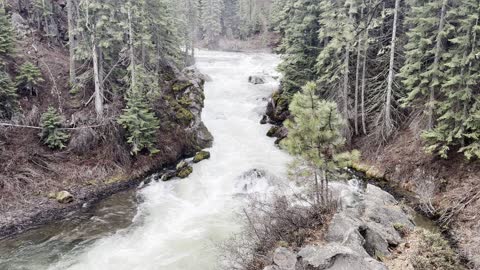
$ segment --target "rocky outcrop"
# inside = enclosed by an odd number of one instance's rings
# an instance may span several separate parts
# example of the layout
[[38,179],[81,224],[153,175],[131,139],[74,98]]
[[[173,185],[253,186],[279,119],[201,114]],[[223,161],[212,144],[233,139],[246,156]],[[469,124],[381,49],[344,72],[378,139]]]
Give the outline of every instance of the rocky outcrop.
[[288,110],[289,102],[288,97],[287,97],[281,92],[276,91],[272,96],[267,105],[266,114],[268,118],[267,122],[273,124],[280,125],[288,118],[290,114]]
[[275,144],[279,144],[281,140],[285,139],[288,135],[288,130],[286,127],[282,126],[272,126],[268,132],[267,131],[267,136],[272,138],[276,138]]
[[213,137],[204,124],[201,118],[201,114],[203,109],[205,96],[203,92],[203,86],[206,80],[210,79],[209,77],[199,72],[198,69],[192,67],[188,67],[179,75],[177,81],[173,84],[172,89],[175,95],[176,100],[183,108],[188,110],[192,114],[187,116],[188,121],[189,119],[188,129],[194,135],[194,139],[200,148],[204,148],[211,147],[213,142]]
[[352,181],[348,184],[335,183],[331,186],[334,197],[338,198],[339,210],[333,217],[325,234],[323,243],[313,243],[295,250],[288,249],[284,247],[276,249],[272,258],[272,264],[263,270],[294,270],[298,269],[321,270],[327,269],[331,270],[339,269],[388,270],[386,266],[378,260],[390,254],[391,250],[403,243],[401,232],[396,230],[401,227],[412,231],[415,226],[410,217],[409,210],[403,207],[388,193],[373,185],[367,185],[364,190],[356,181]]

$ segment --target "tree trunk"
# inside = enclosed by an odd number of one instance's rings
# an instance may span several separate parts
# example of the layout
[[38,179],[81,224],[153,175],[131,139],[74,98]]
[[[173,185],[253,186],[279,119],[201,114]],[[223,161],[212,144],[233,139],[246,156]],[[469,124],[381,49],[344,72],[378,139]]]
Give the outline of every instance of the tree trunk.
[[131,74],[131,88],[134,89],[135,89],[136,85],[136,79],[135,60],[134,48],[133,35],[133,29],[132,20],[131,9],[128,10],[129,30],[129,36],[130,54]]
[[[349,119],[348,103],[349,77],[350,53],[350,51],[351,45],[349,40],[347,40],[346,48],[345,49],[344,61],[343,88],[342,97],[343,103],[342,112],[344,119],[348,122],[345,126],[344,134],[348,141],[350,140],[350,128],[348,123]],[[353,17],[352,13],[350,13],[349,16],[349,22],[351,22]]]
[[[438,70],[442,44],[441,31],[442,33],[445,23],[445,17],[448,0],[443,0],[442,5],[439,24],[438,31],[436,38],[435,54],[433,66],[434,71],[432,81],[436,81],[436,73]],[[430,95],[428,107],[428,129],[433,128],[434,124],[434,113],[435,91],[435,86],[430,85]]]
[[98,52],[98,50],[95,38],[92,38],[93,42],[92,49],[93,67],[94,71],[95,96],[95,106],[97,117],[97,119],[102,119],[103,117],[103,96],[101,84],[100,82]]
[[[359,83],[360,77],[359,79],[360,73],[361,52],[362,41],[361,43],[361,35],[359,35],[357,47],[356,71],[355,78],[355,90],[354,111],[354,119],[355,135],[359,135],[358,115],[358,101]],[[363,16],[363,9],[362,7],[361,16],[362,18]]]
[[[320,189],[319,185],[318,174],[315,168],[315,189],[316,201],[317,205],[321,203],[323,204],[323,195],[322,196],[320,195],[323,190],[323,183],[322,181],[322,186]],[[321,197],[322,199],[320,199]]]
[[365,135],[367,134],[366,121],[365,101],[366,83],[366,72],[367,54],[369,45],[368,42],[368,27],[367,25],[364,34],[364,46],[362,72],[362,77],[361,82],[362,80],[361,93],[361,105],[362,125],[362,130]]
[[75,55],[75,49],[76,45],[75,36],[74,30],[75,31],[73,16],[73,0],[67,0],[67,6],[68,26],[69,48],[69,78],[70,86],[72,87],[75,85],[76,81],[76,76]]
[[395,60],[396,41],[397,27],[398,15],[400,0],[396,0],[395,2],[394,17],[392,33],[390,58],[389,69],[388,81],[387,86],[387,91],[385,107],[385,133],[386,137],[389,137],[393,131],[394,126],[392,116],[391,110],[392,104],[392,100],[393,82],[395,74],[394,66]]

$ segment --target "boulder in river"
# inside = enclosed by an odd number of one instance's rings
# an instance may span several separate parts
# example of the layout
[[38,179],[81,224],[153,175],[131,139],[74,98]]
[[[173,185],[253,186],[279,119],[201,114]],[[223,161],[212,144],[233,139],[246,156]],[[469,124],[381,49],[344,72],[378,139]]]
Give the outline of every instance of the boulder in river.
[[256,75],[251,75],[253,76],[249,76],[248,80],[250,84],[251,83],[255,85],[261,84],[265,84],[266,82],[266,80],[264,76]]
[[188,165],[188,166],[183,168],[178,171],[177,172],[177,176],[180,178],[186,178],[193,172],[193,168],[192,167]]
[[164,182],[169,180],[175,177],[177,173],[175,170],[170,170],[166,172],[161,175],[160,180]]
[[186,178],[193,172],[193,168],[185,161],[181,161],[181,162],[177,164],[176,169],[176,176],[180,178]]
[[56,194],[56,198],[57,202],[64,204],[67,204],[73,202],[74,198],[72,194],[67,191],[61,191]]
[[206,151],[201,151],[199,152],[198,152],[195,156],[193,160],[194,163],[197,163],[210,158],[210,152]]
[[277,138],[276,142],[275,140],[275,144],[279,144],[281,140],[285,139],[288,135],[288,130],[286,127],[282,126],[272,126],[270,130],[266,133],[268,137]]

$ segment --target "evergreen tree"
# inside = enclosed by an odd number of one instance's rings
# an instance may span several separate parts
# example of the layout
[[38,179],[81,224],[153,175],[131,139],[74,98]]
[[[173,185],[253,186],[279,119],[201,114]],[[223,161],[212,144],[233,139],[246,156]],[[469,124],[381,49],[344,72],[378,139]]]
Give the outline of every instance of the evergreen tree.
[[318,38],[319,25],[318,21],[319,13],[318,2],[311,0],[289,0],[284,10],[288,17],[288,21],[285,24],[279,23],[285,26],[284,30],[285,34],[279,49],[282,54],[282,63],[278,66],[283,75],[282,82],[282,89],[285,95],[291,96],[298,91],[308,82],[316,79],[315,65],[318,54],[319,39]]
[[62,130],[61,131],[62,123],[62,117],[58,114],[56,109],[50,106],[47,111],[42,114],[40,123],[42,130],[39,135],[41,138],[43,143],[52,149],[64,149],[69,138],[69,134]]
[[438,93],[435,110],[436,122],[433,129],[426,131],[423,135],[427,143],[427,150],[446,158],[451,150],[460,150],[469,159],[480,158],[480,89],[479,85],[480,79],[480,42],[478,38],[480,31],[478,23],[480,8],[478,1],[470,0],[464,0],[457,3],[452,3],[446,17],[451,24],[447,24],[444,33],[455,33],[449,36],[448,44],[444,58],[445,64],[444,70],[445,78]]
[[209,48],[215,48],[218,44],[218,43],[222,29],[221,21],[221,17],[223,8],[223,0],[201,0],[201,15],[203,38]]
[[24,62],[26,63],[22,64],[19,70],[19,74],[16,78],[17,88],[21,91],[25,91],[29,93],[33,96],[34,94],[39,95],[37,90],[39,86],[44,80],[42,76],[41,72],[39,68],[33,64],[29,62]]
[[439,88],[447,79],[444,73],[445,62],[443,63],[445,51],[444,45],[446,42],[452,28],[446,18],[446,13],[448,6],[448,0],[437,0],[433,1],[417,0],[411,0],[412,8],[407,17],[407,23],[413,26],[407,33],[409,40],[405,47],[406,51],[406,59],[405,64],[401,69],[401,76],[408,93],[404,101],[406,105],[419,108],[424,110],[428,118],[427,128],[433,128],[435,118],[436,98]]
[[17,98],[18,98],[14,85],[9,76],[6,72],[0,72],[0,119],[10,119],[15,111],[17,111],[19,106]]
[[152,111],[146,99],[146,95],[138,88],[132,88],[129,92],[127,98],[127,106],[123,113],[120,117],[118,121],[127,131],[127,141],[131,146],[131,154],[136,155],[143,150],[148,150],[152,154],[159,153],[155,146],[156,140],[156,133],[159,128],[159,120]]
[[316,87],[315,83],[310,82],[303,88],[301,92],[295,94],[290,105],[290,111],[294,120],[287,120],[285,124],[289,131],[289,137],[282,143],[290,153],[302,159],[308,163],[308,169],[314,177],[317,203],[324,202],[328,199],[328,175],[333,174],[341,168],[348,166],[353,159],[358,158],[358,152],[341,152],[345,144],[345,139],[341,133],[344,124],[345,124],[338,112],[337,105],[333,102],[322,100],[316,95],[315,91]]
[[9,17],[8,17],[3,9],[0,9],[0,56],[5,56],[12,52],[14,44],[14,34],[10,21]]

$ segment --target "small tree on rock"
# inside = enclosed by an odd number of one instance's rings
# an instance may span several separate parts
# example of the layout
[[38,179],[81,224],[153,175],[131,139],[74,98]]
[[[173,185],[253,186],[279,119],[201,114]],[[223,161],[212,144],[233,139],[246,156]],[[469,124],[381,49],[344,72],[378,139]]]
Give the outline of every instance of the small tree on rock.
[[40,69],[31,63],[26,61],[20,68],[19,74],[16,79],[17,81],[17,87],[21,90],[29,92],[33,97],[33,94],[38,95],[37,88],[40,83],[44,82]]
[[62,149],[66,147],[66,144],[70,136],[65,131],[61,129],[62,125],[62,119],[61,115],[57,113],[56,109],[50,106],[47,111],[41,116],[41,124],[42,130],[40,134],[39,134],[41,138],[43,143],[52,149]]
[[333,174],[341,168],[349,165],[353,160],[358,158],[358,151],[348,152],[341,152],[345,144],[345,139],[341,134],[344,123],[339,114],[336,103],[322,100],[315,93],[316,85],[310,81],[300,92],[295,94],[290,105],[290,111],[294,120],[287,120],[285,124],[289,131],[288,138],[282,143],[290,153],[298,157],[297,162],[300,160],[305,166],[301,173],[313,176],[315,181],[315,197],[317,204],[324,204],[328,202],[328,193],[329,175]]
[[132,146],[131,153],[132,155],[136,155],[143,150],[147,150],[152,154],[158,153],[158,151],[155,147],[156,133],[159,128],[159,121],[150,107],[145,98],[145,95],[136,87],[130,90],[127,96],[127,106],[123,113],[118,120],[118,123],[122,125],[127,131],[127,142]]

